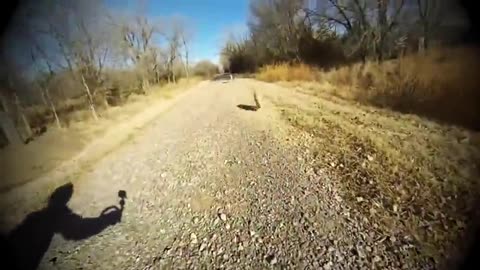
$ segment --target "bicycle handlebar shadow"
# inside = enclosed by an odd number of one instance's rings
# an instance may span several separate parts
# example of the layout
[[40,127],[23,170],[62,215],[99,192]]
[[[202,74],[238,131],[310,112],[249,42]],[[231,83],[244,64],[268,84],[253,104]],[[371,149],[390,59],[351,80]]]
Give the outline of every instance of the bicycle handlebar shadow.
[[73,184],[69,183],[57,188],[50,196],[47,206],[41,210],[30,213],[4,240],[6,245],[6,250],[1,252],[6,256],[9,265],[8,269],[32,270],[37,268],[45,253],[48,249],[54,234],[58,233],[68,240],[80,240],[85,239],[100,233],[108,227],[121,222],[126,196],[126,191],[119,191],[120,203],[120,207],[116,206],[110,206],[106,208],[100,213],[98,217],[83,217],[73,212],[67,205],[73,194]]

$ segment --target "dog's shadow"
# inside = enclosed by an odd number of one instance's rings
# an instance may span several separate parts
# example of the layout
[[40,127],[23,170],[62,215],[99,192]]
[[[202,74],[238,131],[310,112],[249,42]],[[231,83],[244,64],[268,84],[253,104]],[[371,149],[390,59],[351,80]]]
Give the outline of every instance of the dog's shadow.
[[238,104],[240,105],[237,105],[238,108],[243,110],[252,111],[256,111],[260,108],[259,107],[252,105]]
[[26,218],[3,239],[4,243],[2,250],[7,259],[8,269],[36,269],[48,248],[54,235],[57,233],[62,235],[66,240],[82,240],[98,234],[108,227],[121,221],[126,195],[126,191],[119,191],[119,196],[121,197],[120,206],[110,206],[106,208],[100,213],[98,217],[91,217],[85,218],[73,212],[67,205],[73,194],[73,184],[69,183],[57,188],[50,196],[48,203],[46,207],[38,211],[30,213]]
[[256,91],[253,92],[253,97],[255,104],[256,105],[251,105],[241,104],[237,105],[238,108],[243,110],[252,111],[256,111],[260,109],[261,107],[259,99],[257,95]]

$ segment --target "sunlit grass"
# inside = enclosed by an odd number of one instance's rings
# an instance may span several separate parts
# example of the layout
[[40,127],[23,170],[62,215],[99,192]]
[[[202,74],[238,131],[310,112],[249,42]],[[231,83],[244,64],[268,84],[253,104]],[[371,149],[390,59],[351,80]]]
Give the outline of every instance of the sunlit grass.
[[446,126],[429,121],[413,115],[407,115],[382,109],[375,109],[348,101],[341,102],[335,97],[328,98],[326,92],[321,98],[313,96],[304,103],[298,103],[292,99],[286,100],[279,107],[286,121],[295,127],[312,135],[315,141],[308,148],[315,157],[315,166],[333,173],[342,193],[345,203],[362,213],[390,235],[408,235],[421,249],[422,256],[429,256],[438,261],[449,252],[466,225],[478,194],[478,172],[475,161],[480,159],[480,151],[478,144],[480,138],[463,129]]
[[258,79],[271,82],[276,81],[306,81],[315,80],[316,76],[316,71],[311,67],[305,64],[295,64],[291,65],[286,63],[270,65],[263,67],[259,72],[256,77]]
[[477,75],[480,56],[474,48],[460,48],[450,49],[445,48],[429,50],[425,55],[411,55],[398,59],[381,62],[373,62],[359,63],[326,71],[321,71],[303,64],[293,65],[283,64],[267,66],[260,70],[257,75],[258,79],[271,82],[276,81],[294,81],[315,82],[319,84],[315,91],[330,93],[345,99],[357,101],[365,104],[388,108],[405,113],[411,113],[454,124],[465,126],[471,128],[480,128],[480,107],[477,102],[480,98],[480,79]]

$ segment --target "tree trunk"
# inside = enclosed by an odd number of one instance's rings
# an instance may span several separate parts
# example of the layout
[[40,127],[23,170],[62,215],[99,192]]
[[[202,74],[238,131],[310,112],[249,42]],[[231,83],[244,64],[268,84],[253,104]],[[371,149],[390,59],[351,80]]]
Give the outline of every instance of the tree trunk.
[[147,93],[149,88],[149,84],[148,80],[143,77],[142,80],[142,90],[145,94]]
[[186,41],[184,37],[184,36],[182,37],[185,50],[185,69],[187,81],[189,78],[189,71],[188,64],[189,66],[188,55],[188,49]]
[[98,116],[95,109],[94,101],[89,88],[87,84],[83,75],[83,74],[81,75],[83,86],[84,86],[86,91],[89,104],[90,109],[92,113],[93,118],[97,121],[98,120]]
[[48,102],[47,102],[44,91],[41,91],[41,96],[43,103],[45,106],[49,106]]
[[29,122],[26,116],[23,111],[20,101],[17,95],[15,93],[15,101],[17,109],[18,114],[20,117],[21,121],[26,133],[25,136],[26,137],[24,141],[26,141],[32,137],[33,133],[30,126]]
[[158,84],[160,83],[160,75],[158,71],[155,71],[155,83]]
[[188,51],[186,54],[185,69],[186,77],[188,81],[189,78],[189,68],[188,55]]
[[32,137],[33,133],[30,126],[29,122],[26,116],[23,112],[21,112],[21,116],[22,122],[24,126],[27,133],[26,136],[28,137],[25,139],[28,139]]
[[23,142],[19,133],[13,121],[10,116],[7,112],[1,112],[0,110],[0,132],[3,132],[9,144],[15,145],[19,145],[23,143]]
[[3,95],[0,95],[0,100],[1,104],[0,111],[0,132],[3,132],[8,142],[8,144],[17,145],[21,144],[23,143],[20,135],[10,114],[9,115],[9,110],[8,103],[6,99]]
[[4,96],[0,94],[0,112],[2,111],[7,113],[9,112],[8,103],[6,97],[4,97]]
[[103,101],[105,108],[109,108],[109,105],[106,93],[103,97]]
[[418,46],[418,50],[419,54],[423,54],[425,50],[425,37],[421,37],[419,40]]
[[185,70],[187,81],[189,78],[189,74],[188,63],[188,59],[185,64]]
[[423,28],[424,33],[423,40],[423,50],[424,50],[428,49],[429,43],[429,27],[426,23]]
[[384,56],[383,54],[385,37],[387,34],[387,13],[389,2],[389,0],[377,0],[378,16],[377,14],[378,23],[378,27],[379,31],[377,39],[376,52],[378,60],[383,60]]
[[62,128],[55,106],[49,94],[49,90],[46,88],[45,88],[43,93],[42,91],[42,96],[44,96],[48,102],[52,111],[52,112],[54,115],[56,123],[58,128]]

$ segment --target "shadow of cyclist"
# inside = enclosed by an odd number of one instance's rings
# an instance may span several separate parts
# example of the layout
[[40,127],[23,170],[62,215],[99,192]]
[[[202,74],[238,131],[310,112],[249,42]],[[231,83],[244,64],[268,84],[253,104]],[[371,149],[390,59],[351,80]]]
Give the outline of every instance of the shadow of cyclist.
[[36,269],[43,256],[47,250],[55,233],[60,233],[66,240],[79,240],[88,238],[101,232],[106,228],[121,221],[126,195],[125,191],[118,191],[121,198],[120,207],[112,206],[105,208],[98,217],[85,218],[73,212],[67,205],[73,193],[73,184],[69,183],[57,188],[50,196],[47,207],[35,212],[30,213],[23,221],[23,222],[10,232],[6,239],[7,258],[12,266],[8,269]]

